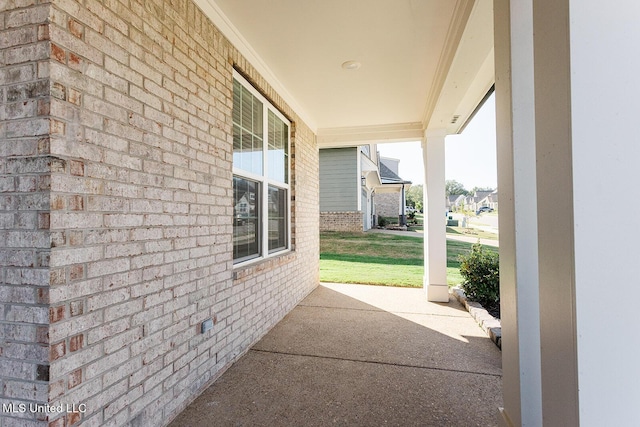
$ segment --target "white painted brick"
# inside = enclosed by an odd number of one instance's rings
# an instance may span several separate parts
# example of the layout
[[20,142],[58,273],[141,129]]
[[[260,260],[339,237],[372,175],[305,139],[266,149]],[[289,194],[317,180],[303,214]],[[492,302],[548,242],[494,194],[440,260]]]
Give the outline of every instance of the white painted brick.
[[40,324],[44,324],[48,323],[49,315],[48,307],[11,305],[5,306],[4,320],[10,322]]
[[[27,285],[42,286],[47,286],[49,282],[49,270],[44,268],[8,268],[6,271],[5,283],[9,285],[19,285],[23,286]],[[15,301],[12,299],[5,299],[1,301]]]
[[85,377],[90,380],[92,378],[98,376],[102,373],[114,366],[120,365],[129,359],[129,348],[124,348],[116,352],[103,357],[96,361],[86,366],[85,371]]
[[[146,254],[138,256],[131,258],[131,267],[137,269],[156,265],[160,265],[164,263],[164,258],[162,253],[153,253],[151,254]],[[144,280],[149,280],[147,273],[147,278]],[[144,279],[144,272],[143,277]]]
[[99,213],[75,212],[57,211],[52,211],[50,218],[51,229],[76,229],[97,228],[101,228],[103,225],[103,215]]
[[139,226],[143,224],[144,219],[142,215],[134,214],[105,214],[104,217],[104,223],[106,227],[134,227]]
[[105,354],[109,354],[119,350],[130,345],[134,342],[142,338],[143,332],[141,327],[132,329],[118,335],[116,335],[105,340],[104,345]]
[[50,376],[53,378],[59,378],[69,373],[90,362],[100,359],[103,355],[102,345],[96,345],[87,347],[81,351],[73,353],[69,353],[65,356],[52,362],[50,366]]
[[92,296],[87,299],[88,310],[92,311],[106,307],[112,305],[121,303],[129,299],[130,295],[130,290],[127,286],[123,288],[119,288],[111,291],[99,293]]
[[147,323],[155,319],[162,317],[163,311],[163,305],[157,305],[147,309],[141,310],[137,313],[132,316],[132,326],[142,325]]
[[104,255],[106,258],[110,258],[128,256],[138,255],[143,253],[144,249],[143,245],[139,243],[122,243],[120,244],[106,245]]
[[126,271],[130,268],[130,260],[127,258],[120,258],[103,261],[98,261],[87,264],[87,277],[89,278]]
[[52,251],[50,262],[50,267],[55,267],[88,262],[100,260],[103,256],[103,249],[100,247],[84,247],[80,248],[64,247],[56,248]]
[[104,387],[109,387],[110,385],[128,377],[135,372],[139,371],[142,367],[142,358],[138,356],[129,358],[126,362],[108,371],[103,377],[103,383]]
[[122,273],[118,273],[111,275],[104,276],[102,279],[103,287],[104,290],[108,290],[126,286],[130,287],[132,283],[137,283],[141,281],[142,277],[142,271],[138,270],[130,270]]

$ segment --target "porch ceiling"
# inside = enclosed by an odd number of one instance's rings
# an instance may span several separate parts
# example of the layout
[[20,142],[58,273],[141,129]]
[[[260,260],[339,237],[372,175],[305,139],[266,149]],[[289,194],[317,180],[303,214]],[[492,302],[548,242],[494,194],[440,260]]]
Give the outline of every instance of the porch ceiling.
[[[493,83],[491,0],[271,0],[195,0],[199,6],[252,64],[316,132],[321,147],[355,145],[360,143],[421,139],[426,128],[446,129],[448,133],[457,133]],[[347,61],[356,61],[362,65],[356,70],[344,70],[341,65]]]

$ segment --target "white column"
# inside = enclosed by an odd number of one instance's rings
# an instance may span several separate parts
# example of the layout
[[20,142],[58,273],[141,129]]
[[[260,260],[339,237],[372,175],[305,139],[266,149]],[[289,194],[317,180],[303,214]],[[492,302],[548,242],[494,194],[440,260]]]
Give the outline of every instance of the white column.
[[496,100],[500,246],[501,323],[502,327],[503,407],[501,411],[502,426],[543,426],[541,396],[538,265],[534,96],[532,0],[513,2],[506,0],[495,0],[494,7],[496,78]]
[[579,424],[578,376],[575,293],[574,233],[572,162],[571,75],[570,56],[568,0],[548,1],[536,1],[533,9],[534,53],[535,118],[537,177],[540,317],[541,341],[541,377],[543,416],[548,425],[562,425],[571,426]]
[[[638,361],[640,352],[637,305],[627,303],[631,289],[638,286],[637,266],[640,259],[640,228],[633,222],[620,233],[619,225],[627,223],[624,218],[634,218],[640,207],[640,199],[628,195],[640,178],[638,163],[640,156],[638,113],[640,109],[640,58],[637,54],[640,44],[640,3],[633,0],[620,0],[602,3],[594,0],[572,0],[568,2],[569,14],[563,29],[569,36],[570,90],[571,172],[573,220],[572,235],[574,244],[573,263],[576,334],[579,419],[582,425],[631,425],[637,423],[637,411],[640,400],[640,365]],[[592,194],[598,194],[598,203],[592,203]],[[551,134],[547,145],[551,147]],[[619,294],[625,302],[620,304]],[[566,309],[573,305],[564,303]]]
[[[501,278],[502,285],[504,346],[504,390],[506,416],[502,424],[541,425],[539,415],[526,413],[531,402],[525,396],[537,388],[535,370],[522,354],[526,348],[536,348],[522,325],[536,310],[539,314],[540,348],[539,377],[542,424],[567,426],[634,425],[640,395],[638,353],[638,313],[633,304],[621,303],[638,282],[634,270],[640,256],[640,228],[617,226],[640,208],[639,198],[628,195],[640,177],[637,164],[640,157],[637,116],[640,106],[640,57],[636,54],[640,37],[640,4],[635,0],[619,0],[607,3],[593,0],[538,0],[502,1],[495,2],[496,31],[496,88],[502,99],[498,103],[499,130],[513,138],[512,152],[499,146],[499,156],[513,157],[513,179],[509,188],[508,160],[499,160],[500,212],[504,214],[505,201],[512,211],[501,222],[501,252],[510,245],[512,258],[501,256],[501,274],[511,267]],[[519,210],[534,209],[537,213],[538,280],[539,304],[522,299],[522,291],[529,292],[529,282],[535,286],[535,271],[522,276],[522,260],[535,260],[520,254],[531,249],[524,241],[533,237],[533,221]],[[519,195],[531,186],[531,167],[517,152],[527,153],[532,135],[535,142],[535,206]],[[525,66],[530,59],[527,46],[533,33],[533,65]],[[531,98],[534,102],[533,129],[529,128]],[[533,94],[529,90],[533,68]],[[500,113],[501,108],[510,109],[511,114]]]
[[423,194],[424,202],[424,257],[425,269],[424,284],[428,301],[437,302],[449,302],[449,291],[446,279],[446,234],[445,211],[446,207],[445,200],[445,130],[437,130],[427,130],[422,144],[425,175],[425,185]]

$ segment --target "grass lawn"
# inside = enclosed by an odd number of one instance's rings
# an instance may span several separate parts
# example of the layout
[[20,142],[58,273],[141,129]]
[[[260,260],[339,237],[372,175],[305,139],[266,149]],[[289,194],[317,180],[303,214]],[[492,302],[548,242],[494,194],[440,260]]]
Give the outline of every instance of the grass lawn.
[[[351,233],[328,232],[320,234],[320,280],[324,282],[357,283],[396,286],[422,287],[424,271],[423,260],[423,240],[419,238],[378,233]],[[463,242],[447,241],[447,281],[449,285],[459,284],[462,280],[459,270],[458,254],[469,252],[472,244]]]
[[446,229],[447,234],[455,234],[470,237],[486,239],[494,240],[498,240],[498,235],[494,233],[489,232],[474,228],[452,227],[448,226]]

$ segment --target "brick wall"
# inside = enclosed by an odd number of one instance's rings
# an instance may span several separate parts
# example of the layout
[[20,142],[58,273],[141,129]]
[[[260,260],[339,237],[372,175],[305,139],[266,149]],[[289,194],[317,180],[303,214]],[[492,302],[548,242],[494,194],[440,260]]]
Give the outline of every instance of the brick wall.
[[363,232],[363,213],[359,211],[353,212],[320,212],[320,231],[331,231],[354,232]]
[[11,407],[12,403],[29,402],[46,403],[48,399],[49,362],[48,327],[50,316],[48,301],[50,240],[49,229],[50,170],[60,165],[60,160],[50,155],[48,134],[57,127],[48,117],[50,91],[48,73],[49,49],[46,21],[49,5],[30,6],[23,9],[0,12],[0,394],[0,402],[5,410],[15,410],[15,422],[0,425],[30,425],[28,421],[22,421],[19,407]]
[[380,217],[387,217],[398,218],[399,214],[400,207],[399,203],[400,197],[400,193],[376,193],[375,198],[375,202],[376,214]]
[[[2,414],[4,425],[96,426],[117,425],[163,426],[318,284],[318,153],[314,135],[191,2],[133,0],[128,2],[64,1],[24,9],[19,1],[0,18],[2,122],[0,137],[17,142],[10,151],[2,144],[0,220],[8,237],[0,259],[4,333],[0,375],[3,386],[2,401],[84,405],[81,411],[52,415]],[[292,228],[294,251],[240,270],[232,268],[232,139],[231,135],[232,71],[234,65],[292,120]],[[23,47],[16,51],[5,41],[9,22],[16,26],[15,43]],[[212,331],[200,335],[200,323],[210,317],[216,322]],[[10,91],[15,86],[33,88]]]

